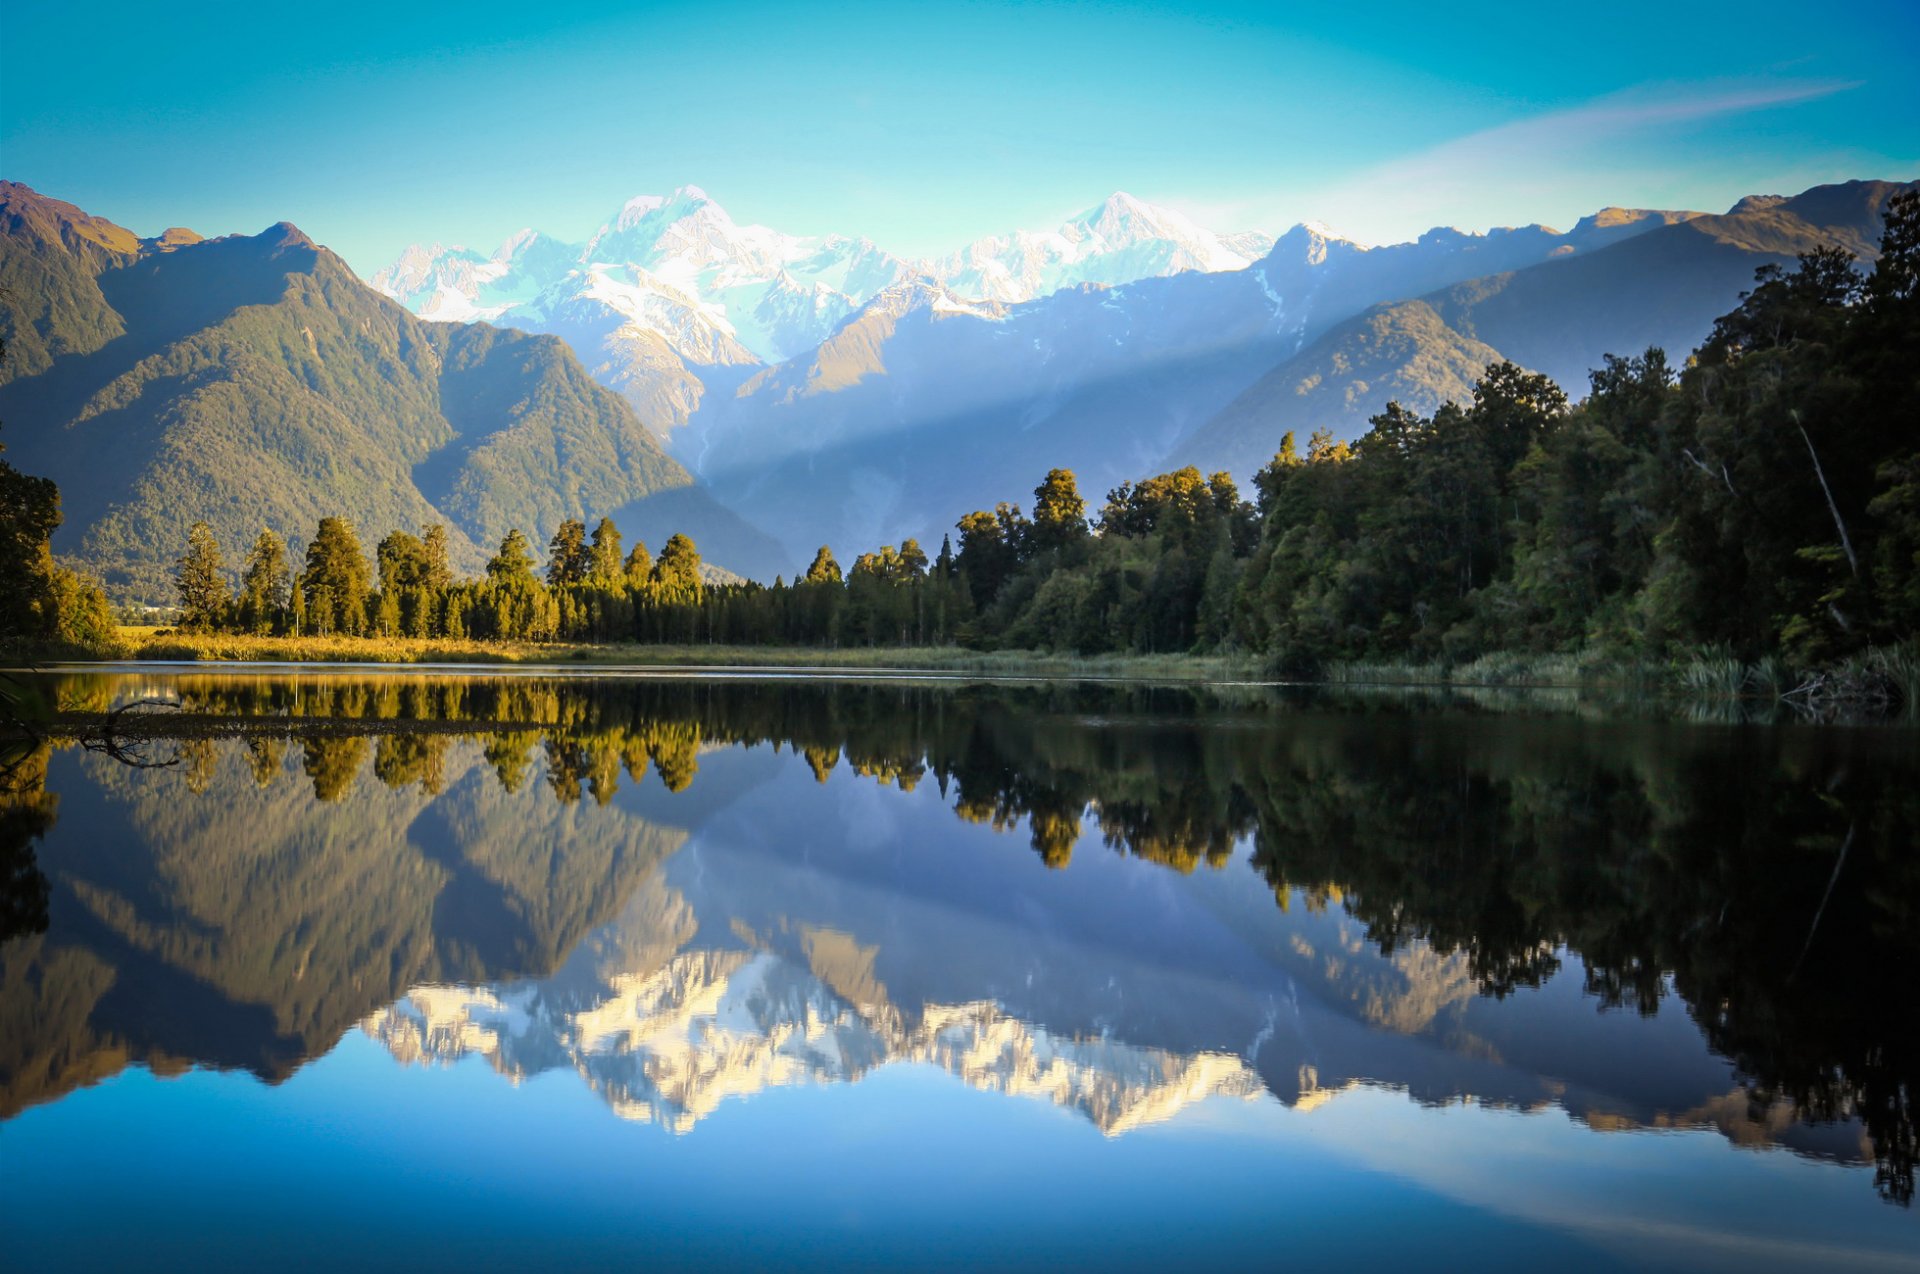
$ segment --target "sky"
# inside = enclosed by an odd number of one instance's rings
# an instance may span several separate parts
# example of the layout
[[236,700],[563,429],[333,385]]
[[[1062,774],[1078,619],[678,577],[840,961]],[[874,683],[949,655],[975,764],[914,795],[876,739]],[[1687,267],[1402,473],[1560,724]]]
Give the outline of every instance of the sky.
[[1920,2],[1740,3],[1618,1],[1597,6],[1272,3],[1259,5],[921,3],[877,5],[516,3],[148,6],[112,0],[10,0],[0,38],[0,173],[149,235],[176,224],[207,234],[253,232],[289,219],[369,275],[413,242],[462,243],[487,250],[524,225],[582,240],[631,196],[699,184],[736,218],[799,234],[861,234],[906,257],[945,252],[984,234],[1054,225],[1119,189],[1183,211],[1217,230],[1268,230],[1312,219],[1365,242],[1398,242],[1442,223],[1476,230],[1537,221],[1561,227],[1606,204],[1722,210],[1747,193],[1791,193],[1828,180],[1920,176]]

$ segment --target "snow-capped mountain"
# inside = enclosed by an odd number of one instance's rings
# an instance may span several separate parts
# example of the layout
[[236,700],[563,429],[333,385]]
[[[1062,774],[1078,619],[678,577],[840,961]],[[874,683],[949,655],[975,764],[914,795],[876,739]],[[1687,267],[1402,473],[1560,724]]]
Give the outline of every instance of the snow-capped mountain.
[[793,237],[762,226],[738,224],[702,190],[688,185],[667,195],[630,199],[584,244],[567,244],[533,230],[519,231],[489,257],[462,246],[413,246],[371,280],[373,285],[424,318],[489,321],[538,331],[595,331],[614,358],[639,333],[651,333],[690,365],[717,366],[779,362],[816,344],[872,295],[913,275],[912,268],[865,239]]
[[1092,283],[1112,286],[1191,271],[1216,272],[1244,269],[1272,249],[1274,237],[1257,232],[1218,236],[1175,211],[1151,205],[1118,191],[1101,203],[1049,232],[1020,231],[984,238],[951,255],[924,263],[924,272],[938,279],[957,295],[1009,302],[1030,301],[1074,285]]
[[954,309],[976,302],[1025,301],[1081,283],[1115,284],[1188,271],[1238,270],[1273,243],[1264,235],[1215,236],[1179,214],[1118,194],[1054,231],[988,238],[938,261],[907,262],[864,238],[791,236],[763,226],[739,224],[705,192],[689,185],[666,195],[630,199],[584,244],[567,243],[529,228],[514,234],[490,256],[462,246],[415,245],[370,280],[374,286],[423,318],[480,321],[563,336],[601,380],[624,394],[663,437],[685,422],[715,382],[731,387],[725,368],[778,364],[814,349],[881,294],[920,282],[932,282]]

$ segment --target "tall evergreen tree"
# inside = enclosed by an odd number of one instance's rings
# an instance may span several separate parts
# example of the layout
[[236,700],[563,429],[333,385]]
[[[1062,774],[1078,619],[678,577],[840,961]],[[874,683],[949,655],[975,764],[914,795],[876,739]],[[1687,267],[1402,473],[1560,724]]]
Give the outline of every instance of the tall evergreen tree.
[[622,537],[612,518],[603,517],[594,529],[588,553],[588,578],[603,586],[617,582],[623,574]]
[[291,586],[291,569],[285,544],[271,528],[263,528],[250,551],[244,567],[238,619],[243,629],[256,634],[278,633],[286,630],[288,596]]
[[823,545],[818,548],[814,559],[803,577],[804,582],[813,584],[828,583],[839,584],[843,578],[842,569],[833,556],[828,546]]
[[650,581],[653,565],[652,555],[644,541],[636,541],[625,560],[624,573],[629,589],[637,592],[644,591]]
[[497,552],[486,564],[486,574],[489,580],[500,584],[519,585],[536,583],[533,571],[534,563],[530,545],[525,536],[517,529],[511,529],[504,538]]
[[1076,475],[1069,469],[1054,468],[1036,489],[1032,531],[1036,549],[1041,551],[1062,548],[1086,538],[1089,532],[1086,520],[1086,503],[1078,491]]
[[551,588],[583,583],[592,569],[584,522],[577,519],[564,520],[550,541],[547,583]]
[[180,626],[189,631],[210,631],[222,626],[229,598],[226,568],[218,544],[206,522],[195,521],[190,528],[186,554],[176,563],[175,581],[181,615]]
[[367,606],[371,573],[363,550],[351,522],[339,517],[321,518],[314,540],[309,544],[301,580],[307,630],[322,634],[363,635],[368,629]]

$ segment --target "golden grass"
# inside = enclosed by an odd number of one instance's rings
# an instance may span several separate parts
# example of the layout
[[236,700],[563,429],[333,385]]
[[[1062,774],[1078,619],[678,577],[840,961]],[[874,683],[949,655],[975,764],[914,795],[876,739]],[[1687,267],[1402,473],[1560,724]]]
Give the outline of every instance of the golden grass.
[[981,652],[954,647],[840,648],[554,643],[367,637],[287,637],[182,633],[166,629],[122,627],[118,650],[101,655],[128,661],[534,665],[609,667],[731,668],[919,671],[998,676],[1041,676],[1207,682],[1267,679],[1260,662],[1253,658],[1175,655],[1118,655],[1084,656],[1028,651]]

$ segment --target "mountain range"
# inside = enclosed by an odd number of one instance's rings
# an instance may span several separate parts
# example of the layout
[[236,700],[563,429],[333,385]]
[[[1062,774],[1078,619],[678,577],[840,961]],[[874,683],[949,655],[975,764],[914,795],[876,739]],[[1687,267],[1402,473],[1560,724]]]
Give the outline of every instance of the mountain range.
[[1091,502],[1116,483],[1187,463],[1248,479],[1290,429],[1354,438],[1390,399],[1422,413],[1466,396],[1487,364],[1504,358],[1552,376],[1576,398],[1602,357],[1660,346],[1681,359],[1751,283],[1755,269],[1831,243],[1871,260],[1888,198],[1913,184],[1859,181],[1742,200],[1724,213],[1605,208],[1563,232],[1537,225],[1474,234],[1440,227],[1408,243],[1368,247],[1309,223],[1278,236],[1220,235],[1121,193],[1052,230],[995,235],[941,258],[911,262],[859,237],[808,238],[738,223],[697,187],[629,200],[582,245],[524,229],[487,257],[463,248],[412,248],[367,283],[292,225],[212,240],[176,227],[149,239],[16,183],[0,183],[0,419],[14,464],[60,482],[68,515],[55,549],[102,574],[116,595],[162,601],[190,522],[207,519],[231,559],[266,525],[299,542],[322,514],[346,514],[370,541],[395,528],[447,522],[458,567],[471,571],[513,526],[541,545],[561,518],[612,514],[630,540],[687,531],[712,563],[761,580],[791,572],[825,542],[844,558],[912,535],[932,547],[964,512],[1023,496],[1053,466],[1073,468]]
[[[1392,398],[1422,413],[1467,395],[1486,364],[1506,358],[1554,377],[1576,398],[1605,355],[1661,346],[1682,358],[1737,299],[1757,268],[1833,242],[1871,260],[1891,182],[1850,182],[1787,197],[1748,197],[1723,214],[1606,207],[1564,232],[1537,225],[1474,234],[1440,227],[1409,243],[1368,247],[1309,223],[1278,237],[1221,236],[1120,193],[1053,232],[999,235],[937,260],[908,263],[857,239],[801,240],[735,224],[701,191],[632,201],[560,270],[559,249],[543,257],[546,284],[530,292],[533,273],[500,266],[539,235],[522,231],[480,269],[458,250],[412,250],[374,282],[422,314],[476,315],[564,334],[722,501],[774,535],[795,558],[826,542],[845,554],[910,535],[934,543],[963,512],[1022,495],[1052,466],[1074,468],[1090,497],[1123,480],[1187,462],[1247,479],[1273,452],[1283,431],[1325,428],[1349,440]],[[782,301],[807,288],[816,303],[771,340],[771,314],[801,315]]]

